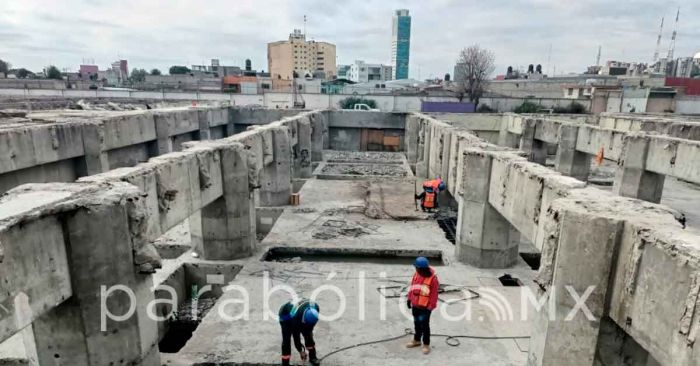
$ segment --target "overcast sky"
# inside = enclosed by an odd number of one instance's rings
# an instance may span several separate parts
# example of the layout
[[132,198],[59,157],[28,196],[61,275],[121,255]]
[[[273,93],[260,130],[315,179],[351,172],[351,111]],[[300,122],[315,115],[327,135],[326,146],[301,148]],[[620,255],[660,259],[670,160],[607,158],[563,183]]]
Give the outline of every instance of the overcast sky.
[[451,73],[460,48],[476,43],[495,52],[498,75],[509,65],[526,67],[530,63],[543,65],[545,72],[580,72],[595,62],[598,45],[602,46],[602,61],[610,59],[649,62],[653,56],[660,18],[666,16],[661,49],[662,56],[667,52],[677,6],[681,7],[675,56],[691,56],[700,49],[700,0],[687,0],[667,2],[659,0],[424,0],[408,1],[388,0],[354,1],[317,0],[213,0],[201,1],[169,0],[158,1],[142,0],[63,0],[59,1],[3,0],[0,12],[0,58],[20,67],[37,70],[52,63],[62,69],[76,70],[83,59],[93,59],[102,69],[118,58],[127,58],[130,67],[166,69],[173,64],[209,64],[211,58],[219,58],[224,65],[243,65],[245,58],[251,58],[255,69],[267,70],[266,43],[287,38],[293,28],[303,28],[303,14],[308,16],[307,33],[310,38],[337,44],[338,64],[349,63],[356,59],[374,63],[389,63],[392,13],[394,9],[409,8],[412,18],[410,77],[423,78]]

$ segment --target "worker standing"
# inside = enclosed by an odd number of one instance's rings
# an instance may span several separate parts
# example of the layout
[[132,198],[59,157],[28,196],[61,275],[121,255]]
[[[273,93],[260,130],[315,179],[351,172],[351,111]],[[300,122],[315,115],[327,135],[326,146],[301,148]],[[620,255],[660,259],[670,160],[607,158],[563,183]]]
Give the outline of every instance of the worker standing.
[[[291,355],[291,341],[293,337],[295,347],[300,354],[301,359],[305,362],[308,356],[311,365],[315,366],[320,365],[320,361],[318,360],[313,335],[313,329],[319,318],[319,307],[316,303],[306,299],[302,299],[295,303],[289,302],[283,304],[279,311],[279,319],[282,331],[282,365],[286,366],[290,365]],[[300,335],[304,337],[305,347],[301,345]]]
[[421,210],[430,212],[434,209],[438,208],[438,193],[446,188],[446,186],[441,177],[431,180],[426,180],[423,184],[423,192],[415,196],[415,199],[421,201]]
[[407,300],[407,307],[412,310],[412,314],[414,319],[415,331],[413,340],[405,346],[408,348],[414,348],[422,345],[422,352],[426,355],[430,353],[430,320],[431,312],[437,307],[439,283],[438,279],[433,268],[430,267],[428,259],[424,257],[418,257],[415,262],[415,272],[408,291]]

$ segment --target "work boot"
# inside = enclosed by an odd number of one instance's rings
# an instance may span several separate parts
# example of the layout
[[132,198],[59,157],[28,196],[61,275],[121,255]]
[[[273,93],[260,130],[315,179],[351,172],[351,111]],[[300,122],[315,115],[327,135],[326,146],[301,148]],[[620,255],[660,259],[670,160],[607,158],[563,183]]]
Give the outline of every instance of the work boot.
[[309,361],[312,366],[316,366],[320,365],[320,362],[317,357],[315,348],[311,348],[313,349],[309,349]]
[[425,355],[429,354],[431,349],[429,345],[423,345],[422,349],[422,353]]
[[420,341],[412,340],[412,341],[407,344],[406,343],[406,348],[413,348],[417,347],[421,345],[421,343]]

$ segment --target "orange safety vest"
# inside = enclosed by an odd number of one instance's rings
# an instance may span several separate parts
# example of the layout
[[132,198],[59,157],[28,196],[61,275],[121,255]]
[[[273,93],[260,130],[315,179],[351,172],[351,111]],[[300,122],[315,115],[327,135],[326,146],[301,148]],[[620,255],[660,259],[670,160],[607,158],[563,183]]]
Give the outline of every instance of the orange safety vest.
[[[433,281],[436,275],[434,274],[427,278],[424,278],[422,284],[419,286],[415,286],[412,290],[415,297],[416,295],[416,306],[424,308],[427,308],[430,300],[430,296],[431,286]],[[412,283],[416,282],[416,277],[419,274],[414,274],[414,279]]]
[[423,202],[423,207],[428,208],[434,208],[435,206],[435,200],[436,196],[435,192],[425,192]]

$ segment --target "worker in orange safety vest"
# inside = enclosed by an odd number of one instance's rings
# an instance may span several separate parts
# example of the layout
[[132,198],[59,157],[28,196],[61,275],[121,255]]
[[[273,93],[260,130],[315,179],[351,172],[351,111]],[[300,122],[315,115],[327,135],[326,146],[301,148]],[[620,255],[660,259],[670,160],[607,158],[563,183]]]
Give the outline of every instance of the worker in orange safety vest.
[[446,186],[443,180],[439,177],[432,180],[426,180],[423,184],[423,192],[414,196],[416,200],[420,200],[421,204],[421,209],[424,211],[432,212],[432,210],[438,208],[438,193],[444,190]]
[[439,286],[439,282],[434,270],[429,265],[428,259],[424,257],[418,257],[415,262],[415,272],[408,290],[407,301],[407,307],[412,310],[412,314],[414,318],[415,331],[413,340],[405,346],[408,348],[414,348],[422,345],[422,352],[426,355],[430,353],[430,317],[431,313],[437,306]]

